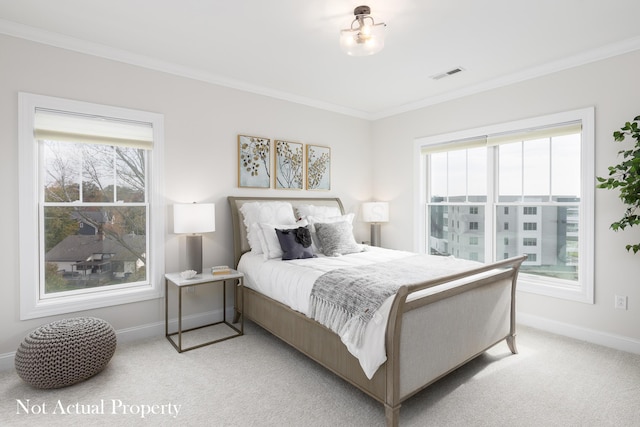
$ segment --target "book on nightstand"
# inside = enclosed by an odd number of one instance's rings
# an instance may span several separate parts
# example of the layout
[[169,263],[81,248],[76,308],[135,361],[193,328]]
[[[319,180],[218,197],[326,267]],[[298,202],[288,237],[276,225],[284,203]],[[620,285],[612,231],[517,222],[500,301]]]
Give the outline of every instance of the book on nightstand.
[[233,270],[229,267],[225,265],[220,265],[222,266],[215,266],[211,267],[211,271],[212,275],[224,275],[231,274]]

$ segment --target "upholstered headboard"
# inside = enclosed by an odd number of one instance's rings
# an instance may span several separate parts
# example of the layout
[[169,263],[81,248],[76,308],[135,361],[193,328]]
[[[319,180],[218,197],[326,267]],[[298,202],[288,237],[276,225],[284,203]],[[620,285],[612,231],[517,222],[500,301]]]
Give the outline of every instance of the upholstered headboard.
[[341,200],[338,198],[314,198],[272,197],[241,197],[229,196],[228,200],[231,210],[234,244],[234,266],[237,266],[241,256],[250,250],[244,219],[240,210],[243,204],[251,202],[258,202],[279,201],[290,202],[294,209],[298,205],[305,205],[328,206],[338,207],[343,214],[344,210]]

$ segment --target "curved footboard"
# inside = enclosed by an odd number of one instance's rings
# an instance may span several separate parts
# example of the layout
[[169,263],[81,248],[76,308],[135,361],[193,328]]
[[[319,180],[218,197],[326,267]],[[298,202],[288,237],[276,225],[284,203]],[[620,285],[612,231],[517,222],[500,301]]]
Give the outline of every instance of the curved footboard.
[[522,256],[509,259],[475,269],[402,288],[398,293],[391,311],[386,335],[387,361],[387,387],[385,410],[388,426],[397,426],[401,402],[482,353],[499,342],[506,339],[511,351],[516,354],[515,339],[515,289],[519,267],[526,257]]

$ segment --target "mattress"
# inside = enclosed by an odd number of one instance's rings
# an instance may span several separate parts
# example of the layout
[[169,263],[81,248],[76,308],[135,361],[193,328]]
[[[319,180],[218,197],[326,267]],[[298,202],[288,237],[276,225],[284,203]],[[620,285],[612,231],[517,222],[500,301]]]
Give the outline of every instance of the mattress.
[[[285,261],[274,259],[265,260],[262,254],[244,253],[238,265],[238,270],[245,274],[244,285],[301,313],[308,315],[309,309],[309,298],[316,279],[326,272],[336,269],[369,265],[382,262],[391,262],[405,258],[414,257],[415,253],[372,247],[367,247],[366,251],[336,257],[318,256],[313,258]],[[384,302],[367,325],[361,343],[357,345],[341,336],[343,342],[351,354],[357,358],[366,376],[371,379],[377,370],[386,360],[385,337],[388,316],[393,300],[393,295]],[[426,259],[434,268],[433,277],[425,277],[425,281],[436,276],[463,270],[481,265],[480,263],[457,259],[453,257],[431,256],[424,255]],[[408,300],[458,285],[461,282],[453,282],[426,290],[409,296]]]

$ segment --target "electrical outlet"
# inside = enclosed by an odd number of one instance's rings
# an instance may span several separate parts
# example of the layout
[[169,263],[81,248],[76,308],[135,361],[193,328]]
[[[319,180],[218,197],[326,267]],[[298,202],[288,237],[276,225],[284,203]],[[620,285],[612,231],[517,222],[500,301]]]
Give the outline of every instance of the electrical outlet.
[[190,286],[186,288],[186,293],[189,295],[195,295],[195,286]]
[[627,310],[627,296],[623,296],[617,295],[615,297],[615,307],[616,309],[620,309]]

